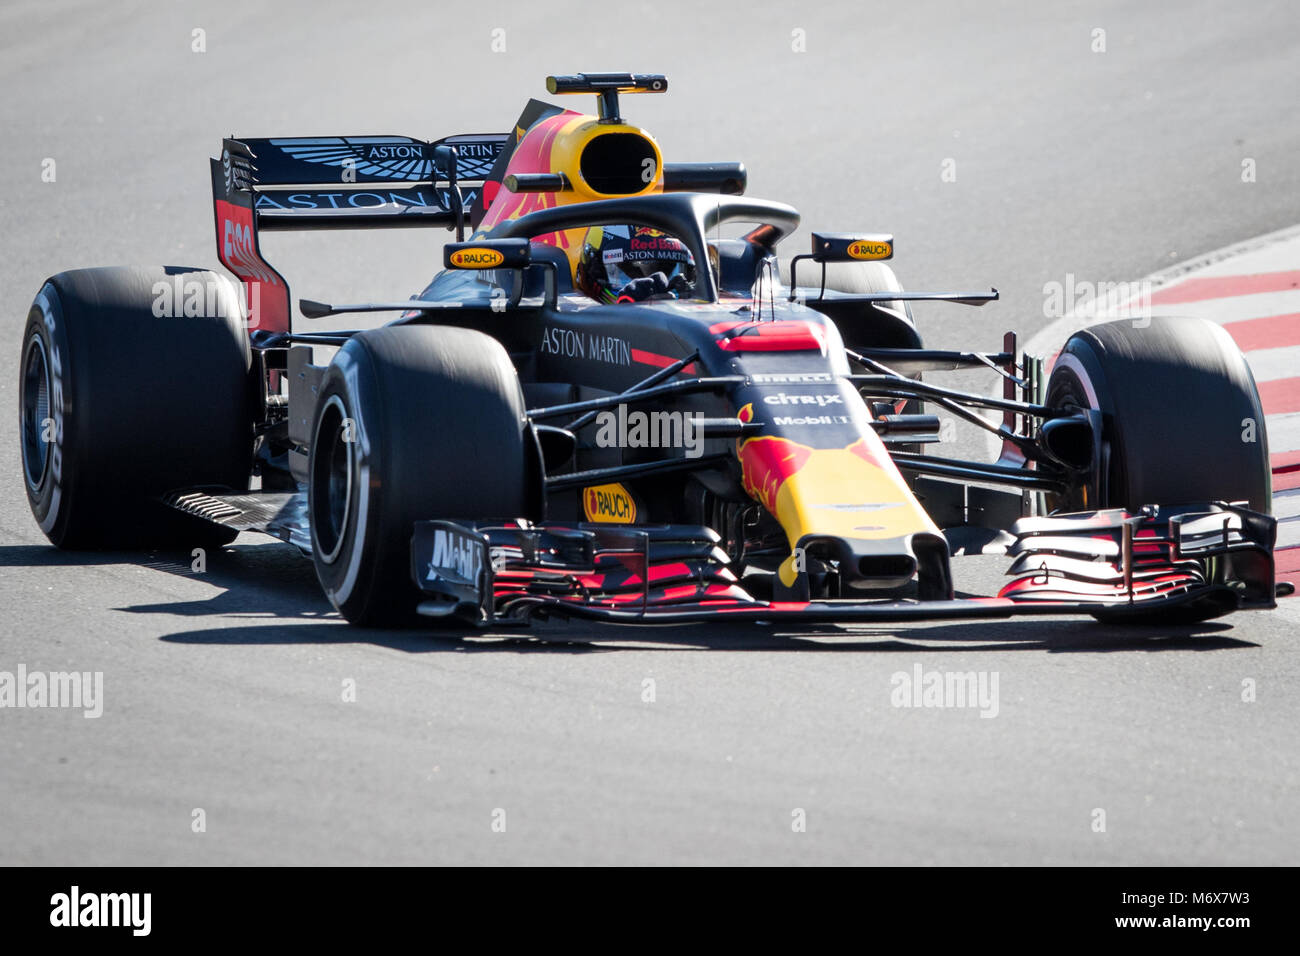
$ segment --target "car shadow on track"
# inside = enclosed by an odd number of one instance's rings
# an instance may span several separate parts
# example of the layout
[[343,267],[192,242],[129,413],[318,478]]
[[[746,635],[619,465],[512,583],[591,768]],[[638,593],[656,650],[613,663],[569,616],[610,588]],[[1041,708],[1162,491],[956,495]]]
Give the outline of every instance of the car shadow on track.
[[286,618],[319,618],[337,616],[320,588],[311,561],[290,545],[260,543],[207,549],[197,571],[194,552],[179,550],[135,551],[64,551],[49,545],[0,545],[0,567],[84,569],[106,568],[146,569],[196,581],[217,589],[213,595],[196,600],[162,600],[156,603],[127,605],[114,608],[127,613],[196,616],[248,616]]
[[1092,653],[1232,650],[1259,646],[1255,643],[1230,636],[1232,625],[1221,621],[1162,627],[1116,627],[1087,620],[1044,618],[896,625],[818,626],[798,629],[787,626],[718,623],[641,627],[553,621],[535,623],[527,628],[384,630],[347,626],[323,596],[310,561],[289,545],[271,544],[242,545],[208,552],[204,572],[195,573],[191,556],[183,552],[66,552],[44,545],[0,546],[0,567],[57,567],[136,566],[196,579],[221,590],[209,598],[128,605],[116,609],[133,614],[246,619],[240,623],[170,633],[160,639],[171,643],[215,645],[340,644],[366,643],[411,653],[605,653],[621,651],[771,651],[889,653],[1022,650],[1049,653]]
[[622,652],[765,651],[889,653],[1033,651],[1043,653],[1086,653],[1194,651],[1226,650],[1258,647],[1253,643],[1228,636],[1231,626],[1215,622],[1164,628],[1120,629],[1085,621],[989,621],[900,628],[820,628],[797,632],[754,625],[636,627],[553,622],[539,623],[528,629],[434,630],[377,630],[351,627],[341,621],[289,624],[262,624],[181,632],[165,635],[163,641],[186,644],[268,645],[310,643],[368,643],[412,653],[535,653],[576,654]]

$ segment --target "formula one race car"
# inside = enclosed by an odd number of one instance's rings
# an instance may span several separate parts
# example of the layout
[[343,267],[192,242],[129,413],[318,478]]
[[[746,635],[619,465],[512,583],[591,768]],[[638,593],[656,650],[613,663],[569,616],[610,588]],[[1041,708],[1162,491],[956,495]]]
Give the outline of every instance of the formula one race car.
[[[884,261],[895,252],[890,234],[812,232],[811,251],[782,260],[776,250],[800,220],[787,204],[743,198],[747,175],[741,163],[665,163],[655,138],[620,116],[619,94],[666,90],[663,75],[581,74],[547,78],[551,94],[596,94],[597,116],[531,100],[510,132],[422,141],[398,136],[227,139],[211,168],[219,258],[241,285],[213,272],[181,267],[82,269],[49,278],[30,309],[21,362],[22,456],[30,504],[43,532],[60,548],[223,545],[241,531],[269,532],[310,554],[327,597],[348,621],[371,626],[443,621],[515,623],[556,614],[635,624],[710,620],[851,621],[1079,613],[1114,621],[1194,620],[1275,603],[1270,475],[1260,399],[1244,357],[1219,326],[1199,319],[1110,322],[1071,335],[1046,376],[1043,360],[1020,354],[1010,332],[996,353],[925,349],[909,310],[918,299],[981,307],[998,292],[905,293]],[[441,271],[416,299],[346,305],[300,300],[307,320],[349,313],[400,312],[390,325],[361,331],[303,331],[292,323],[288,285],[260,254],[261,231],[385,226],[454,228]],[[955,597],[950,558],[975,553],[1010,555],[1009,583],[994,597]],[[939,414],[995,433],[1003,451],[996,462],[962,461],[923,453],[943,432]],[[1001,379],[1000,394],[956,392],[921,377],[935,371],[982,368]]]

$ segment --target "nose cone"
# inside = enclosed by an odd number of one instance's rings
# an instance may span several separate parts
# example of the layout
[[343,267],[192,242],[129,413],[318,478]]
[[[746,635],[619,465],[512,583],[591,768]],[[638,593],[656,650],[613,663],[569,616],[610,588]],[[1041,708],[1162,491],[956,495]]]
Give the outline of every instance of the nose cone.
[[[786,589],[796,588],[800,574],[804,571],[809,551],[838,561],[842,578],[858,586],[894,587],[908,582],[917,568],[912,537],[924,534],[927,545],[943,539],[938,528],[915,499],[878,436],[867,425],[856,440],[841,448],[819,448],[782,436],[758,436],[737,443],[744,489],[778,520],[793,552],[778,569],[778,579]],[[753,417],[748,405],[740,414],[742,421]]]

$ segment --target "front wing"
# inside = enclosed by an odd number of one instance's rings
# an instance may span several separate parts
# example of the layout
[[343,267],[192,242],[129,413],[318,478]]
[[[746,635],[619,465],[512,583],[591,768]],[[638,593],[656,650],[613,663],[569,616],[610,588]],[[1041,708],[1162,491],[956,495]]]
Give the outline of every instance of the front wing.
[[456,616],[483,623],[520,623],[553,615],[628,624],[676,624],[725,619],[813,623],[998,618],[1027,614],[1087,614],[1104,620],[1209,618],[1235,610],[1275,607],[1273,548],[1277,524],[1272,517],[1222,502],[1174,508],[1149,507],[1137,514],[1119,510],[1020,519],[1012,528],[1010,581],[996,596],[924,601],[877,599],[770,602],[753,597],[731,569],[716,532],[699,526],[629,526],[425,521],[417,523],[411,545],[413,579],[425,596],[419,612],[431,617]]

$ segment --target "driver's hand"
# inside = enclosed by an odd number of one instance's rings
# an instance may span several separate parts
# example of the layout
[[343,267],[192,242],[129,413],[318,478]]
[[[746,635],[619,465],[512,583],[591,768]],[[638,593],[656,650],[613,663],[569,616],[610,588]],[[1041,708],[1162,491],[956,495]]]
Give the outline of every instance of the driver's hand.
[[651,275],[633,280],[623,287],[617,298],[617,302],[639,302],[649,298],[654,295],[666,293],[671,291],[666,275],[662,272],[656,272]]

